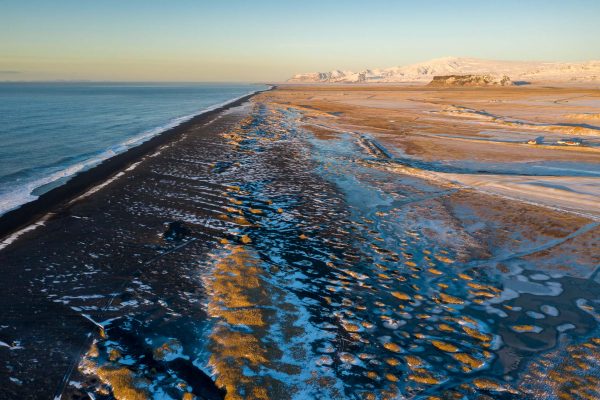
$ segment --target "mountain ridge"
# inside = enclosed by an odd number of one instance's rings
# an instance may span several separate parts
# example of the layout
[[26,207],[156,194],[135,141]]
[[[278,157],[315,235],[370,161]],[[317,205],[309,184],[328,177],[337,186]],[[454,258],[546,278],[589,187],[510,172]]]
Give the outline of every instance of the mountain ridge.
[[555,62],[490,60],[462,57],[444,57],[410,65],[385,68],[366,69],[358,72],[353,71],[336,69],[328,72],[317,72],[296,74],[286,81],[290,83],[396,83],[404,82],[427,83],[431,81],[434,76],[444,75],[483,74],[493,76],[508,76],[512,81],[541,82],[600,82],[600,60],[595,60],[580,62]]

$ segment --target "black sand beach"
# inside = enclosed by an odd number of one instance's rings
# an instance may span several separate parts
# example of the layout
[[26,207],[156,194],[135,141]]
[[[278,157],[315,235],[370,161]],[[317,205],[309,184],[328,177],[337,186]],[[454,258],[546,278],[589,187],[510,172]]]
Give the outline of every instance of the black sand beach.
[[[202,289],[191,276],[197,259],[208,251],[219,237],[218,230],[207,226],[170,237],[164,236],[169,224],[178,220],[172,215],[185,210],[201,217],[217,211],[199,207],[189,200],[201,193],[224,203],[222,183],[210,183],[203,189],[186,188],[187,177],[175,176],[180,169],[191,178],[209,176],[213,164],[225,155],[218,135],[235,125],[244,115],[222,115],[223,111],[247,102],[249,96],[223,108],[206,113],[105,162],[0,219],[1,232],[5,234],[34,221],[46,213],[53,213],[45,225],[25,234],[0,254],[3,275],[0,302],[0,340],[9,346],[0,347],[1,398],[50,398],[63,392],[72,373],[77,373],[77,362],[91,344],[91,338],[101,334],[95,323],[133,313],[160,326],[143,328],[157,334],[167,323],[165,315],[175,302],[186,302],[183,292],[203,299]],[[157,304],[129,309],[123,304],[137,296],[124,290],[140,279],[155,290],[151,297],[170,303],[162,307]],[[205,384],[206,377],[191,365],[174,367],[191,382],[196,382],[194,392],[207,398],[219,397],[217,390]],[[73,203],[65,203],[142,158],[143,163],[97,192]],[[203,311],[194,307],[188,310],[187,319],[204,320]],[[179,329],[174,322],[167,329]],[[149,154],[162,147],[156,155]]]

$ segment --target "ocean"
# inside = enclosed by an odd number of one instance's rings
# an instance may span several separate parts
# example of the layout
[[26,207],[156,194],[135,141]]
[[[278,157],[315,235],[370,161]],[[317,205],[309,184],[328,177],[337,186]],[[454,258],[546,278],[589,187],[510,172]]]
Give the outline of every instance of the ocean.
[[36,198],[45,192],[65,182],[72,176],[149,139],[203,112],[258,90],[266,89],[265,85],[236,84],[166,83],[0,83],[0,215]]

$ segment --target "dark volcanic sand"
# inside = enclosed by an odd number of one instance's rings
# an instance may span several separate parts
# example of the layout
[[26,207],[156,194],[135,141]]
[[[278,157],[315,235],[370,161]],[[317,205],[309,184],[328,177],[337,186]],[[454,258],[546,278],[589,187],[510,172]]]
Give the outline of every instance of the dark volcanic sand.
[[[90,392],[97,398],[222,398],[226,389],[228,398],[417,398],[431,395],[443,398],[555,398],[564,393],[595,394],[594,380],[599,376],[598,285],[592,272],[598,261],[584,250],[597,245],[598,223],[430,182],[400,173],[384,148],[371,137],[339,132],[320,139],[303,128],[304,112],[269,100],[274,91],[211,120],[192,123],[173,141],[107,186],[61,210],[43,226],[27,233],[0,253],[4,276],[0,283],[0,398],[88,398]],[[570,360],[584,360],[584,368]]]
[[[186,334],[182,340],[203,341],[194,336],[194,329],[185,325],[205,320],[204,311],[189,300],[201,301],[205,296],[198,282],[198,260],[210,250],[221,236],[222,226],[215,218],[226,201],[223,183],[208,178],[213,174],[213,163],[226,160],[230,157],[219,135],[241,119],[241,114],[231,114],[208,121],[204,117],[186,126],[185,133],[176,142],[166,145],[158,155],[146,157],[136,168],[97,192],[68,207],[64,207],[43,226],[26,234],[0,253],[3,278],[0,283],[0,340],[19,349],[0,348],[0,399],[50,398],[63,390],[63,378],[77,363],[91,343],[87,335],[98,336],[99,330],[84,314],[99,322],[126,315],[142,326],[134,328],[140,336],[128,339],[141,348],[135,351],[152,351],[152,347],[142,342],[145,337],[173,336],[172,332],[185,330]],[[166,241],[162,236],[169,229],[165,224],[178,220],[178,215],[194,215],[198,222],[180,236]],[[180,368],[192,376],[187,381],[203,381],[202,373],[187,365]],[[198,385],[193,390],[199,394],[211,393],[210,385]],[[186,316],[184,320],[170,314],[172,310],[185,311]],[[180,250],[168,251],[187,243]],[[212,226],[204,223],[214,219]]]

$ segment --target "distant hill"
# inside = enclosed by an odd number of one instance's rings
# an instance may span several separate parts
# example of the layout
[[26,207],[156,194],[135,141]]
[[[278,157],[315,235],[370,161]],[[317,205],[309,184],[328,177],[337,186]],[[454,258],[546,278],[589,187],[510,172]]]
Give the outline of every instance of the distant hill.
[[291,83],[384,83],[403,82],[426,83],[430,82],[434,76],[451,75],[480,75],[507,76],[511,78],[513,82],[593,82],[600,83],[600,61],[591,61],[575,63],[552,62],[497,61],[472,58],[446,57],[412,65],[379,69],[369,69],[358,72],[350,71],[335,70],[328,72],[298,73],[287,81]]
[[434,76],[432,80],[428,85],[429,86],[441,87],[452,86],[509,86],[513,84],[511,80],[508,76],[500,76],[484,75],[469,74],[465,75],[448,75]]

